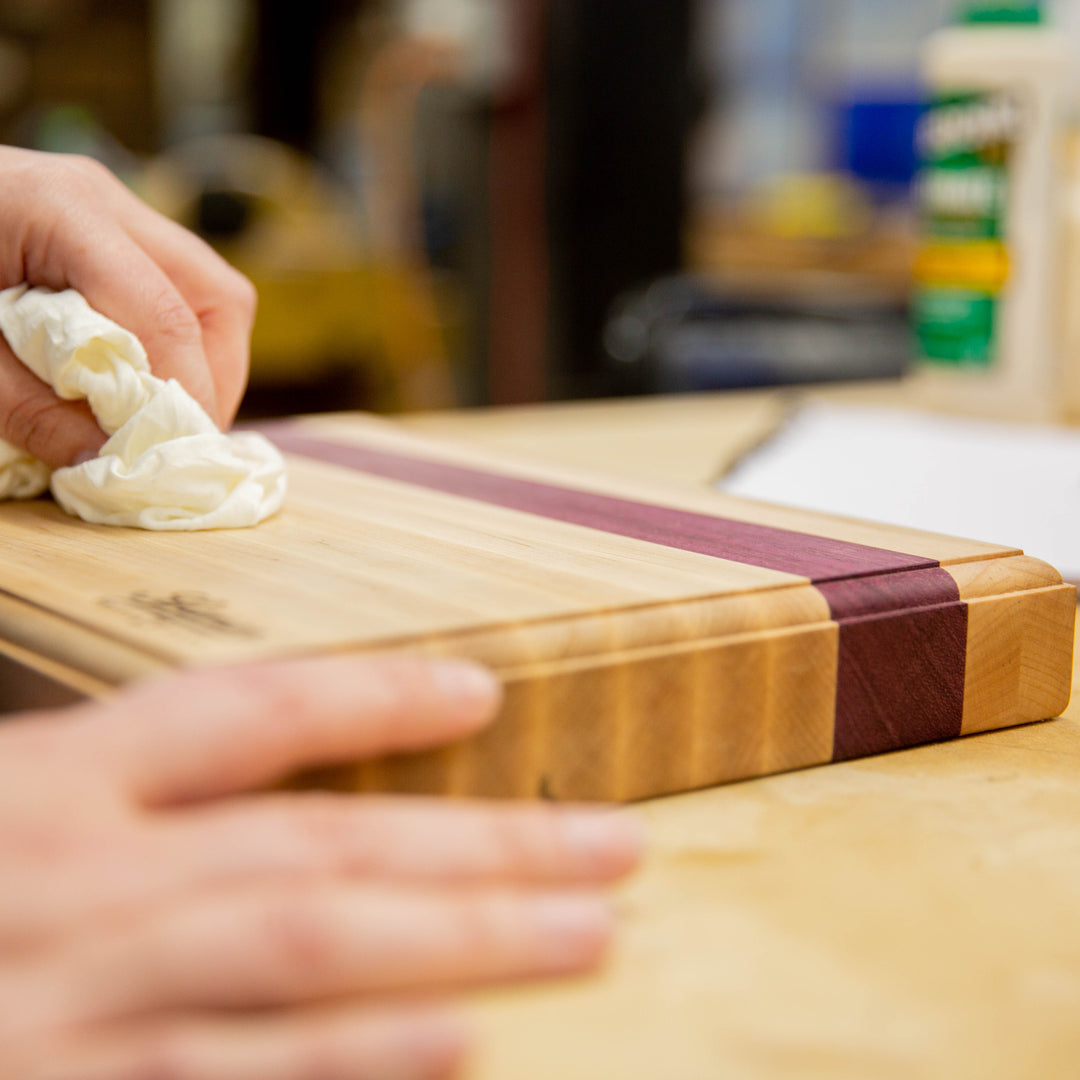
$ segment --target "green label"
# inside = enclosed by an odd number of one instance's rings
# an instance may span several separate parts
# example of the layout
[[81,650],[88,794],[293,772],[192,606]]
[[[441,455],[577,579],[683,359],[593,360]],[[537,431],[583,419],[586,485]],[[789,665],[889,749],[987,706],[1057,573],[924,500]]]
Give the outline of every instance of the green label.
[[987,366],[991,363],[997,300],[983,293],[958,290],[923,288],[916,293],[914,304],[916,335],[923,356],[939,363]]
[[917,183],[923,241],[916,263],[914,309],[916,333],[924,358],[939,364],[989,366],[994,360],[1000,295],[1009,277],[1010,263],[1005,226],[1010,194],[1010,163],[1023,120],[1022,107],[1008,92],[950,94],[934,100],[920,124],[919,143],[924,165]]

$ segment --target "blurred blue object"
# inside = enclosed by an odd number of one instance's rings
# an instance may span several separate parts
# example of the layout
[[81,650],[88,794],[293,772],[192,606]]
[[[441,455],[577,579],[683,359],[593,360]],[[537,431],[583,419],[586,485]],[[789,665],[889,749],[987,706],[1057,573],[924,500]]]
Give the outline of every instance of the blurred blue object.
[[925,106],[917,87],[887,93],[872,87],[861,90],[857,89],[844,99],[835,102],[835,163],[838,168],[854,175],[880,190],[908,188],[919,168],[915,134],[919,118]]

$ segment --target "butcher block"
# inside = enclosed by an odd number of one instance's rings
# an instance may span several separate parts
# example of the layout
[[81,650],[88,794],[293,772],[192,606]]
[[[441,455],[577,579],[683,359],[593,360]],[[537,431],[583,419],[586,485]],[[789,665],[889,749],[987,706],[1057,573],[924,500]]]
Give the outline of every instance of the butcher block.
[[626,801],[859,757],[1049,718],[1066,708],[1070,693],[1076,591],[1053,568],[1010,547],[931,534],[553,466],[409,433],[387,420],[345,414],[277,422],[263,429],[288,456],[290,488],[284,511],[255,529],[198,533],[155,533],[86,525],[44,500],[0,505],[0,645],[8,681],[37,680],[76,696],[102,696],[127,682],[170,669],[304,655],[395,650],[478,659],[499,673],[507,692],[499,719],[486,733],[449,748],[321,771],[306,780],[336,788],[483,796]]

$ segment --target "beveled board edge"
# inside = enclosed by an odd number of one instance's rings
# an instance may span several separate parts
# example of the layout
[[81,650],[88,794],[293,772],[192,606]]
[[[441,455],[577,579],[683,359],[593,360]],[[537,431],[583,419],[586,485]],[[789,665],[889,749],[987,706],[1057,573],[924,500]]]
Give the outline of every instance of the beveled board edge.
[[[478,797],[632,801],[827,763],[855,755],[836,744],[836,705],[842,625],[833,623],[502,670],[508,695],[498,722],[486,732],[455,747],[316,772],[305,780],[332,789]],[[865,753],[890,752],[944,739],[1052,718],[1068,705],[1071,689],[1075,589],[1060,585],[973,598],[965,628],[967,668],[960,702],[948,701],[947,716],[957,729],[944,734],[925,724],[909,723],[900,731],[870,726],[879,741]],[[925,608],[878,615],[881,632],[909,659],[923,644]]]

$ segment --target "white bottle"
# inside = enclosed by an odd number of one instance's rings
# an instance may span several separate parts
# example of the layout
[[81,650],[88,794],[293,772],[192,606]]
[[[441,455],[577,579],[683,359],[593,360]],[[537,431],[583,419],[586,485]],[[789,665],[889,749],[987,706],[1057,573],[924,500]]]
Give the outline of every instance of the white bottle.
[[1020,419],[1057,419],[1064,410],[1059,334],[1061,207],[1059,140],[1063,127],[1070,48],[1067,39],[1042,23],[1037,3],[982,5],[965,22],[940,31],[928,40],[922,58],[923,76],[933,99],[919,131],[925,165],[920,182],[923,238],[916,268],[914,307],[921,360],[915,377],[932,403],[953,409]]

